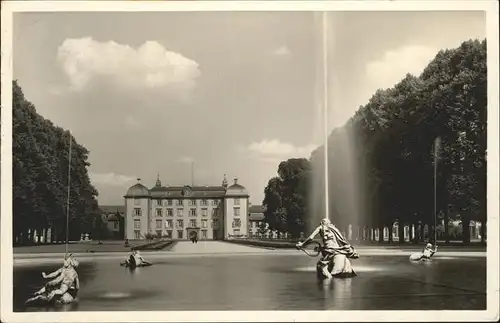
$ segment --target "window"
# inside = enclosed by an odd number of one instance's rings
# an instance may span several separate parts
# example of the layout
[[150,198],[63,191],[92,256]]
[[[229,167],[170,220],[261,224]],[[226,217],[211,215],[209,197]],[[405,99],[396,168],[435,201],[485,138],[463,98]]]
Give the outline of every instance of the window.
[[141,229],[141,220],[139,219],[135,219],[134,222],[134,229],[139,230]]
[[196,205],[196,200],[195,199],[191,199],[190,201],[189,199],[189,205],[192,206],[196,206],[197,204]]
[[213,206],[218,206],[219,202],[218,200],[213,200],[212,203]]
[[141,239],[141,235],[139,230],[135,230],[134,233],[134,238],[137,240]]
[[161,217],[162,215],[162,209],[156,209],[156,215],[157,217]]
[[141,216],[142,212],[141,213],[142,209],[140,208],[135,208],[134,211],[134,215],[137,216]]
[[171,217],[173,216],[173,209],[170,208],[166,210],[166,216]]
[[166,206],[172,206],[173,205],[172,200],[168,199],[166,204],[168,205]]
[[173,226],[173,221],[171,220],[166,220],[166,227],[168,228],[172,228]]
[[191,208],[190,211],[190,216],[192,216],[196,217],[197,213],[196,212],[196,208]]
[[202,237],[203,239],[207,239],[207,230],[202,230],[201,233],[202,233]]
[[178,239],[183,239],[183,231],[182,230],[178,230],[177,233]]
[[179,228],[183,228],[184,227],[184,223],[183,220],[178,220],[177,223],[177,227]]
[[168,239],[172,239],[172,230],[167,230],[166,232],[166,236]]
[[197,225],[196,220],[190,220],[190,227],[197,227]]
[[118,224],[120,224],[116,221],[113,222],[113,227],[115,230],[118,229]]
[[156,229],[162,229],[162,220],[156,220]]
[[214,219],[212,222],[212,227],[214,228],[218,228],[219,224],[219,220],[218,219]]
[[159,237],[163,236],[162,235],[162,230],[156,230],[156,235]]
[[241,227],[241,220],[239,219],[235,219],[232,224],[233,226],[233,228],[237,228]]
[[140,199],[138,198],[134,198],[134,205],[140,205],[141,203],[140,204]]
[[162,206],[162,201],[163,200],[159,199],[155,201],[157,201],[157,206]]
[[181,206],[184,204],[183,201],[184,200],[176,200],[176,205]]
[[177,215],[178,217],[182,217],[183,215],[183,209],[177,209]]
[[234,200],[234,205],[240,205],[240,199],[238,198]]
[[239,217],[240,215],[240,210],[239,206],[237,209],[235,206],[234,211],[234,215],[235,217]]
[[208,221],[207,220],[203,220],[201,221],[202,225],[202,228],[207,228],[208,226],[207,227]]
[[208,209],[207,208],[203,208],[202,210],[201,208],[202,216],[204,217],[208,216]]
[[208,205],[208,200],[204,199],[201,200],[201,205],[205,205],[204,206]]

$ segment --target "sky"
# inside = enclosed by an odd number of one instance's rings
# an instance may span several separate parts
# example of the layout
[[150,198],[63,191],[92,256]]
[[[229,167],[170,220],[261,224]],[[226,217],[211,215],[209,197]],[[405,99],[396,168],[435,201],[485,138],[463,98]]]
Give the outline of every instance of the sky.
[[[275,175],[280,161],[296,157],[309,157],[312,150],[324,143],[325,131],[322,106],[323,70],[328,71],[328,131],[345,123],[361,105],[365,104],[377,89],[391,87],[408,73],[419,74],[440,49],[458,47],[461,42],[473,38],[485,39],[485,15],[481,12],[451,12],[337,12],[329,14],[327,20],[327,67],[323,68],[321,39],[323,30],[317,14],[310,12],[203,12],[109,13],[15,13],[14,18],[14,74],[26,96],[36,107],[38,113],[72,132],[78,143],[89,149],[89,171],[92,183],[98,189],[100,205],[122,205],[127,188],[139,178],[144,185],[153,187],[158,173],[164,185],[183,185],[193,183],[197,185],[220,185],[225,173],[230,182],[235,178],[248,189],[252,204],[261,204],[268,180]],[[194,178],[190,168],[194,162]]]

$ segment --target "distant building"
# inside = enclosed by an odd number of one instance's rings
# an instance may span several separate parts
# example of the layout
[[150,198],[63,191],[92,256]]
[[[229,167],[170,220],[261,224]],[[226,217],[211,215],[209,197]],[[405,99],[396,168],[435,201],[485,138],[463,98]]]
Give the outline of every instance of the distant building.
[[[262,235],[259,229],[260,228],[262,223],[264,223],[264,207],[261,205],[251,205],[249,208],[249,215],[248,217],[249,221],[248,232],[248,236],[251,238],[257,237],[261,237]],[[263,235],[266,237],[270,234],[267,232]],[[266,223],[266,227],[268,226]]]
[[126,212],[125,206],[121,205],[122,206],[105,205],[107,206],[100,206],[101,213],[103,221],[105,224],[112,237],[116,239],[124,239],[124,232],[125,210]]
[[125,238],[132,239],[145,239],[147,235],[158,235],[171,239],[187,240],[195,236],[202,240],[222,240],[246,236],[248,223],[249,194],[235,177],[233,185],[229,186],[225,175],[221,186],[162,186],[160,179],[158,178],[154,187],[150,189],[139,182],[129,188],[125,196]]

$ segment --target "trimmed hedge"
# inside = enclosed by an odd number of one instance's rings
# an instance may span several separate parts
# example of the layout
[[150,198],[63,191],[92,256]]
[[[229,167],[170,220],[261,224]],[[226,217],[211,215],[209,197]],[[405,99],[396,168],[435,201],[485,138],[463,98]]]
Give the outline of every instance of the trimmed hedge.
[[162,240],[160,241],[156,241],[150,242],[137,246],[131,248],[131,250],[152,251],[157,251],[162,250],[168,247],[173,247],[176,242],[176,241],[171,240],[165,241],[166,240]]
[[234,239],[232,240],[225,240],[225,242],[233,243],[237,244],[253,246],[260,247],[290,249],[291,249],[295,248],[296,243],[288,241],[276,241],[254,240],[244,240]]

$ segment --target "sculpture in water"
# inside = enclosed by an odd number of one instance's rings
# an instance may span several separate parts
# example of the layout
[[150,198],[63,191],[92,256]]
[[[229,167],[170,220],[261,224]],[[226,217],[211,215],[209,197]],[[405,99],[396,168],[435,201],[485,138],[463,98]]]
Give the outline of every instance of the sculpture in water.
[[134,269],[137,267],[143,267],[150,266],[153,264],[143,260],[145,259],[141,256],[139,251],[137,250],[138,251],[133,251],[125,261],[120,263],[121,266],[124,266],[129,268]]
[[76,270],[79,264],[77,260],[70,254],[65,256],[63,267],[47,275],[43,271],[42,277],[46,279],[54,278],[48,282],[38,291],[34,294],[35,296],[27,300],[26,303],[49,303],[68,304],[73,302],[76,300],[76,296],[79,289],[79,279]]
[[360,257],[355,250],[347,241],[340,231],[326,218],[321,221],[321,223],[306,240],[297,244],[297,248],[301,248],[314,239],[316,235],[320,235],[322,239],[323,245],[319,248],[322,256],[318,262],[317,265],[318,274],[322,275],[324,278],[339,277],[351,277],[356,276],[356,272],[352,269],[350,259],[356,259]]
[[431,243],[427,243],[427,244],[423,251],[418,253],[415,253],[411,254],[409,258],[411,261],[430,260],[433,255],[437,252],[437,245],[433,246]]

